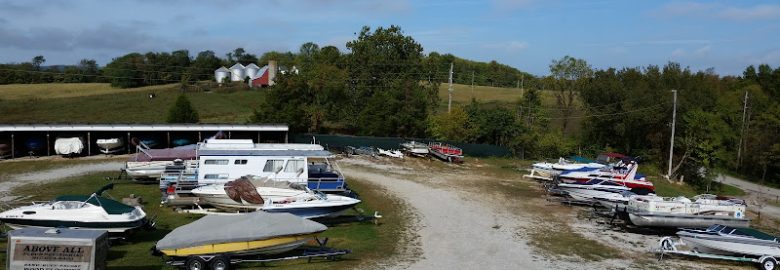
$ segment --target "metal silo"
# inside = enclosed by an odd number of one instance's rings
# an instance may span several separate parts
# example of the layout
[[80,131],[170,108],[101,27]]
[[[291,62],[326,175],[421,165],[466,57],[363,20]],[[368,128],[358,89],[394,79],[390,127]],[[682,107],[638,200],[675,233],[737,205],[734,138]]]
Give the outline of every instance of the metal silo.
[[245,67],[245,76],[249,77],[250,79],[254,79],[257,75],[258,72],[260,68],[256,65],[253,63],[251,63]]
[[221,83],[223,82],[224,78],[229,78],[231,75],[231,70],[230,70],[223,66],[216,70],[215,71],[214,73],[216,82]]
[[245,68],[242,64],[238,63],[234,64],[231,68],[230,66],[231,76],[231,80],[234,81],[243,81],[246,75],[245,74]]

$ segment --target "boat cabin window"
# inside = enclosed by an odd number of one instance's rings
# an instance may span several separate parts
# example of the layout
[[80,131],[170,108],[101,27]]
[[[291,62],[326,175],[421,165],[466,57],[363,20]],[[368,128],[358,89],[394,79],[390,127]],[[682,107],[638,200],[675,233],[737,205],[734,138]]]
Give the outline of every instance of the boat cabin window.
[[302,160],[289,160],[284,170],[286,172],[292,173],[296,173],[299,171],[303,172],[303,169],[306,163]]
[[264,167],[263,172],[275,172],[283,167],[284,160],[278,159],[270,159],[268,160],[267,160]]
[[248,160],[242,159],[238,159],[234,161],[234,164],[239,165],[246,165],[248,162]]
[[227,174],[205,174],[204,177],[204,179],[228,179],[229,175]]
[[216,160],[208,159],[204,161],[205,166],[206,165],[226,165],[228,164],[228,160]]

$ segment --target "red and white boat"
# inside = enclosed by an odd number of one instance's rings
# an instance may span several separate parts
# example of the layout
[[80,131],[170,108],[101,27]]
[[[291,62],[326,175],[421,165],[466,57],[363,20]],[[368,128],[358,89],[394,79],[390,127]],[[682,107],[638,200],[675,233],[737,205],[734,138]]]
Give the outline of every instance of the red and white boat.
[[560,181],[566,183],[584,183],[590,180],[595,179],[608,180],[613,182],[630,188],[639,194],[645,194],[654,192],[654,186],[652,182],[646,180],[644,176],[637,177],[638,164],[632,160],[625,168],[582,172],[577,171],[573,172],[570,172],[559,175]]
[[461,163],[463,162],[463,153],[462,149],[445,143],[437,142],[430,142],[428,145],[430,149],[430,153],[439,158],[443,160],[448,162]]

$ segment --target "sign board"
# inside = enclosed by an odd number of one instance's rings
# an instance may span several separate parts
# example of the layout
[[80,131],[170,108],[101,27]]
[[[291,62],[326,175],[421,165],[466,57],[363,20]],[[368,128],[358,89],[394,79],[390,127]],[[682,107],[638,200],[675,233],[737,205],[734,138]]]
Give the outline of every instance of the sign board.
[[43,231],[39,232],[30,228],[21,230],[11,231],[8,238],[7,263],[8,270],[98,270],[105,269],[105,261],[108,249],[107,237],[105,232],[69,230],[63,229],[62,233],[46,235]]

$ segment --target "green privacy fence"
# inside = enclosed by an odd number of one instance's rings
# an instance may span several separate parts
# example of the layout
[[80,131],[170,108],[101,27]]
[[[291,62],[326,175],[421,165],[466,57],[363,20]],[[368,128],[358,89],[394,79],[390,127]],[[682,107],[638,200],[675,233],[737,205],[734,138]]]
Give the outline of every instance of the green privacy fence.
[[[364,146],[371,146],[386,149],[398,149],[400,143],[412,140],[420,142],[427,143],[435,140],[427,139],[406,139],[398,137],[382,137],[360,136],[337,135],[317,134],[295,134],[290,137],[290,142],[295,143],[310,143],[314,142],[334,151],[337,151],[347,146],[359,147]],[[475,157],[507,157],[513,154],[508,148],[500,146],[485,144],[477,144],[463,143],[444,141],[445,142],[463,149],[465,155]]]

